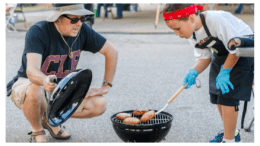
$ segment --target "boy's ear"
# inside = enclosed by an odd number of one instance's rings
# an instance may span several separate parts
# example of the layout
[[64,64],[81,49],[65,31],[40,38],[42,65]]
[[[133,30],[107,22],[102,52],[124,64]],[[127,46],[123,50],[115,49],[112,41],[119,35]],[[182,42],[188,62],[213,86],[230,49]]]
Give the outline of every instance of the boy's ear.
[[194,14],[189,16],[189,20],[193,23],[195,22],[195,15]]

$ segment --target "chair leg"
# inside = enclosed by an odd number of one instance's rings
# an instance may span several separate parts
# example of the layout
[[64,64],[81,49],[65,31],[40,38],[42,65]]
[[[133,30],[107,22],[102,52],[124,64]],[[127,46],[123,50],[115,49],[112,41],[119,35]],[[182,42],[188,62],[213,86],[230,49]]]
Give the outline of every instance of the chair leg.
[[[246,132],[250,132],[252,127],[254,123],[254,117],[251,121],[251,122],[248,128],[244,128],[244,129]],[[254,98],[254,88],[252,88],[252,93]],[[253,87],[254,87],[254,86],[253,85]]]
[[252,127],[254,122],[254,118],[253,118],[249,126],[250,127],[243,129],[247,132],[251,132],[251,127]]
[[110,9],[111,14],[113,20],[114,18],[114,16],[111,8]]
[[26,29],[26,18],[23,12],[22,12],[24,20],[25,24],[24,22],[24,26]]
[[[111,13],[112,20],[113,18],[114,20],[114,14],[113,16],[112,8],[111,7],[107,7],[107,13]],[[105,20],[105,17],[102,19]]]
[[[7,26],[9,26],[16,32],[17,32],[16,28],[11,24],[7,24]],[[12,31],[8,29],[8,27],[5,28],[9,31]]]

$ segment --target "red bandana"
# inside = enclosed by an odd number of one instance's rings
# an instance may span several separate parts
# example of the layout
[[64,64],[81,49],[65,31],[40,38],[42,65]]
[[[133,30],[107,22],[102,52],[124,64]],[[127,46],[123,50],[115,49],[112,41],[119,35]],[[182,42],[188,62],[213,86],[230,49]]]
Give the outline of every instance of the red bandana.
[[178,19],[181,18],[189,16],[197,12],[197,10],[203,10],[203,6],[198,5],[194,5],[194,4],[192,5],[187,7],[183,9],[168,13],[166,12],[163,13],[163,16],[164,20]]

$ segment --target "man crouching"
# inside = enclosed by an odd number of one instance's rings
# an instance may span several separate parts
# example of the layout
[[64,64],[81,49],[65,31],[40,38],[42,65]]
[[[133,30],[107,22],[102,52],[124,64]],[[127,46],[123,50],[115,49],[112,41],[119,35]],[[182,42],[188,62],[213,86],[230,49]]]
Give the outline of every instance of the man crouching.
[[57,83],[69,73],[75,70],[80,57],[81,51],[89,51],[93,53],[99,52],[105,56],[105,70],[104,81],[101,87],[97,88],[90,88],[82,103],[77,110],[71,117],[76,118],[90,118],[101,115],[106,109],[107,103],[103,94],[108,93],[110,88],[111,88],[116,69],[118,53],[111,43],[84,23],[87,17],[95,15],[91,11],[85,10],[83,4],[54,4],[55,12],[47,18],[47,21],[41,21],[34,24],[27,32],[25,40],[25,46],[22,58],[22,64],[16,76],[7,84],[7,92],[11,99],[18,108],[21,109],[32,127],[32,132],[28,133],[31,135],[31,141],[40,142],[46,142],[44,128],[50,132],[51,136],[57,139],[67,139],[71,137],[66,131],[65,133],[63,126],[55,127],[51,127],[47,122],[45,113],[46,113],[47,102],[45,92],[52,92],[57,85],[54,83],[50,82],[50,78],[53,77],[57,78]]

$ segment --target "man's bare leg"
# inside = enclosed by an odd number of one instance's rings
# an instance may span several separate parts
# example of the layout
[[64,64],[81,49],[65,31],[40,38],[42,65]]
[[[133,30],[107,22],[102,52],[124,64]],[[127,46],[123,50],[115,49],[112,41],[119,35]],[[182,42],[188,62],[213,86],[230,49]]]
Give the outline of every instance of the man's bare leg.
[[[32,131],[34,132],[38,132],[42,130],[43,130],[42,124],[41,122],[43,114],[46,111],[47,103],[45,96],[45,92],[43,88],[43,86],[40,86],[32,83],[32,84],[29,85],[26,91],[26,93],[24,101],[22,105],[22,109],[25,116],[31,125],[32,127]],[[40,136],[36,136],[35,139],[38,142],[45,142],[46,140],[45,135],[38,135]],[[59,132],[60,128],[61,127],[52,127],[53,132],[56,134]],[[61,136],[66,136],[70,135],[66,132],[63,132]]]
[[[46,107],[46,103],[44,91],[42,86],[39,86],[32,83],[32,84],[29,85],[26,91],[26,93],[24,101],[22,105],[22,110],[25,116],[31,125],[32,127],[32,131],[34,132],[38,132],[42,130],[43,130],[43,128],[41,124],[41,119],[44,111],[45,111],[43,107]],[[45,135],[38,135],[40,136],[36,136],[35,139],[38,142],[46,142],[46,140]]]
[[75,118],[90,118],[101,115],[105,112],[107,106],[107,102],[105,98],[106,97],[100,96],[94,96],[90,97],[86,99],[83,100],[86,100],[86,104],[83,108],[81,112],[78,113],[76,112],[70,117]]

